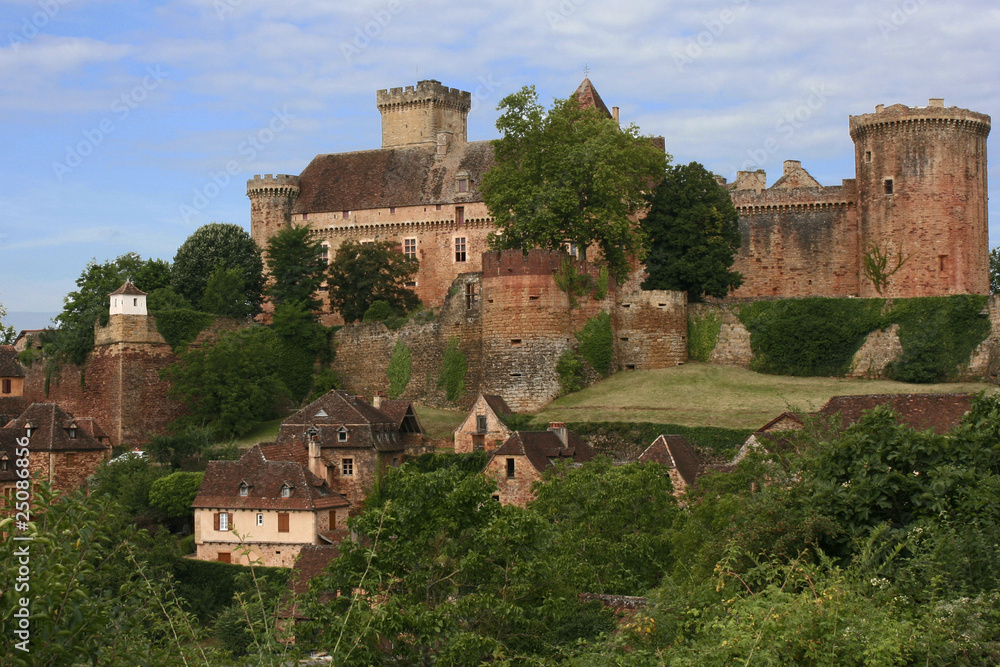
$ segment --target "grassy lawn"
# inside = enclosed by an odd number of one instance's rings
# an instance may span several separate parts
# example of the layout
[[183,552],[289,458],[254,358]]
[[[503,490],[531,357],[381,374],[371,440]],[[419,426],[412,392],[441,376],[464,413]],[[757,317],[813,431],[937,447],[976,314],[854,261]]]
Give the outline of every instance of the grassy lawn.
[[246,434],[233,442],[240,447],[247,449],[258,443],[266,443],[273,442],[277,437],[281,423],[285,419],[284,417],[259,424]]
[[415,404],[414,408],[425,432],[431,439],[451,439],[454,431],[465,417],[467,413],[461,411],[441,409]]
[[538,412],[538,421],[616,421],[669,423],[694,426],[714,426],[732,428],[758,428],[783,411],[816,411],[834,395],[910,393],[976,392],[989,386],[981,383],[961,383],[926,385],[877,380],[852,380],[840,378],[805,378],[763,375],[743,369],[698,363],[689,363],[675,368],[654,371],[622,372],[583,391],[558,399]]

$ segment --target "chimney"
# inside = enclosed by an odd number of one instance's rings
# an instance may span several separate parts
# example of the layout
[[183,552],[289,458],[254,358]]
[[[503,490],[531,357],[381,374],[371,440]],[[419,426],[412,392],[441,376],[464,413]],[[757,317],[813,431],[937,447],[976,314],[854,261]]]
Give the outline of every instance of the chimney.
[[554,433],[562,443],[563,447],[568,446],[567,430],[564,422],[551,422],[547,430]]
[[436,139],[437,144],[436,153],[436,158],[442,158],[447,155],[452,136],[450,132],[438,132]]
[[786,176],[796,170],[801,168],[801,162],[796,160],[785,160],[783,163],[783,175]]
[[619,124],[620,124],[619,113],[619,107],[615,106],[613,107],[612,108],[612,116],[615,122]]
[[932,108],[944,108],[944,98],[930,98],[928,106]]
[[322,458],[320,443],[315,441],[308,441],[308,467],[309,471],[321,479],[327,479],[327,474],[326,465]]
[[380,408],[385,395],[383,391],[376,391],[372,401],[372,406],[377,409]]
[[878,104],[875,109],[875,113],[882,113],[884,110],[884,105],[882,104]]

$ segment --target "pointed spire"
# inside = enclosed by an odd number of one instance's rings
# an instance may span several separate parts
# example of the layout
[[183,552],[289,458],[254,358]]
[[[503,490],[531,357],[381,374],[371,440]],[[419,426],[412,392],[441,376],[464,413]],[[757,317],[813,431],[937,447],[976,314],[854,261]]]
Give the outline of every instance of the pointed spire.
[[605,104],[588,77],[582,82],[574,94],[582,108],[596,108],[609,118],[613,117],[611,112]]

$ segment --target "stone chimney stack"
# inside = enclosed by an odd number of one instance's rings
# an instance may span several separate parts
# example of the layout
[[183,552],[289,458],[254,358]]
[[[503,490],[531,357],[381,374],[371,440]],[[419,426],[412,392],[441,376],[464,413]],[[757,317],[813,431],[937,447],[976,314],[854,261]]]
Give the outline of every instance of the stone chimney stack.
[[568,446],[568,433],[564,422],[551,422],[547,430],[555,434],[559,439],[564,447]]
[[377,409],[380,409],[383,400],[384,400],[385,396],[384,392],[380,391],[376,391],[373,397],[372,406]]

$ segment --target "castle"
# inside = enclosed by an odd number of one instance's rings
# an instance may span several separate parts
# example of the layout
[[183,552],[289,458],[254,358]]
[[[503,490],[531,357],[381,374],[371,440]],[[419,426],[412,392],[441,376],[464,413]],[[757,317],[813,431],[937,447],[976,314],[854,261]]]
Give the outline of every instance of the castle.
[[[850,133],[855,145],[856,175],[837,186],[822,186],[795,161],[785,161],[783,176],[768,189],[765,171],[740,172],[728,187],[739,215],[742,243],[734,268],[744,275],[744,284],[731,296],[745,299],[814,296],[877,296],[876,288],[864,271],[865,256],[876,250],[895,261],[906,260],[881,292],[886,296],[908,297],[988,292],[988,266],[986,144],[991,118],[932,99],[927,107],[877,106],[875,113],[850,117]],[[376,102],[382,117],[382,147],[376,150],[318,155],[300,175],[256,176],[248,182],[252,237],[263,247],[272,234],[289,225],[308,225],[322,242],[329,259],[343,241],[390,241],[421,263],[411,287],[426,305],[440,307],[453,281],[461,274],[480,271],[493,221],[476,188],[494,160],[489,141],[467,141],[466,129],[472,94],[428,80],[411,87],[377,91]],[[574,93],[580,102],[617,119],[617,108],[610,111],[587,78]]]

